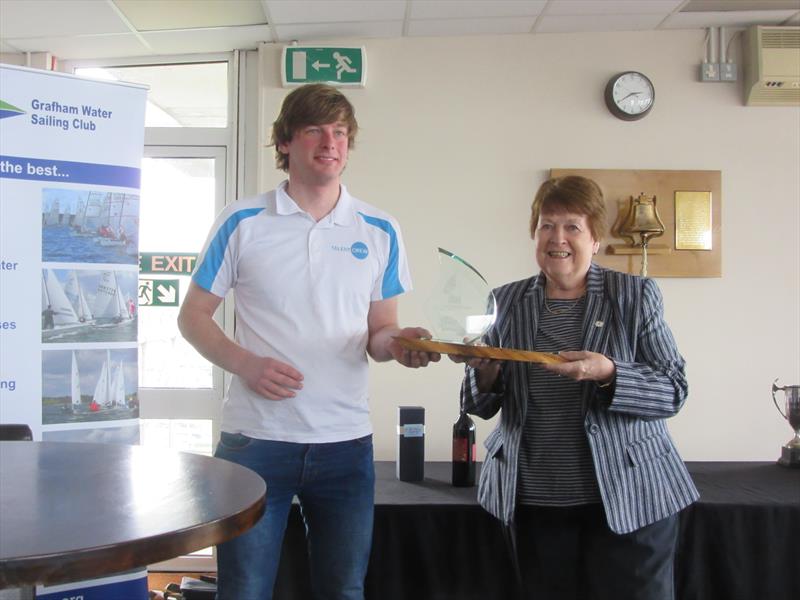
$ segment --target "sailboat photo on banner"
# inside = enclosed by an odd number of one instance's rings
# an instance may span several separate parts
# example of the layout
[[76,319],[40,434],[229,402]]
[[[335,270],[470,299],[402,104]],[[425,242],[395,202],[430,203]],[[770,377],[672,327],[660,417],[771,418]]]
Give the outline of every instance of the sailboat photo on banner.
[[42,342],[50,343],[115,342],[137,342],[137,296],[138,274],[132,270],[66,269],[44,268],[42,274]]
[[42,256],[44,262],[79,263],[136,264],[138,259],[139,194],[82,189],[46,188],[42,190]]
[[105,421],[122,421],[139,417],[137,361],[137,348],[118,349],[84,350],[47,350],[43,352],[43,381],[42,404],[43,426],[59,423],[71,423]]

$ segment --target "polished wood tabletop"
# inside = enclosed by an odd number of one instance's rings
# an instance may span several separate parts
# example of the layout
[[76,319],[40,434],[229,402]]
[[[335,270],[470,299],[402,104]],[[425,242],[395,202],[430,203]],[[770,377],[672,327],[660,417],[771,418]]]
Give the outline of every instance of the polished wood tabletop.
[[89,443],[29,442],[0,442],[0,588],[75,581],[138,568],[226,541],[251,528],[264,513],[266,485],[256,473],[227,461],[193,454],[138,446]]

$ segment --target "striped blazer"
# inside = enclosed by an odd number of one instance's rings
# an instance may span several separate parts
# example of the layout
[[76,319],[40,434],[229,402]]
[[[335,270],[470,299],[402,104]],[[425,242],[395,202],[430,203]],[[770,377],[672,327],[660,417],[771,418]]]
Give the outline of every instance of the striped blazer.
[[[653,280],[620,273],[591,264],[587,277],[582,349],[607,355],[616,365],[615,385],[601,389],[593,382],[583,382],[581,388],[586,412],[584,424],[609,529],[617,533],[628,533],[677,512],[700,497],[666,428],[665,419],[678,413],[688,393],[683,360],[663,316],[661,291]],[[461,391],[463,405],[469,413],[488,419],[501,410],[500,422],[485,440],[486,456],[479,480],[478,501],[490,513],[507,524],[514,520],[519,451],[528,399],[527,363],[506,361],[492,391],[484,394],[477,389],[474,369],[467,367]],[[484,340],[492,346],[535,350],[535,334],[544,297],[545,277],[541,274],[494,289],[498,305],[498,318]]]

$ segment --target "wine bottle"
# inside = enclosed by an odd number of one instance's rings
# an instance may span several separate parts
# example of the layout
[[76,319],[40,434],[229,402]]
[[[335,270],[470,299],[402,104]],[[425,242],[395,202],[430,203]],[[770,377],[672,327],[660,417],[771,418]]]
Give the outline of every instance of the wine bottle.
[[456,487],[469,487],[475,485],[476,438],[476,429],[473,421],[462,408],[459,418],[453,425],[452,468],[452,485]]

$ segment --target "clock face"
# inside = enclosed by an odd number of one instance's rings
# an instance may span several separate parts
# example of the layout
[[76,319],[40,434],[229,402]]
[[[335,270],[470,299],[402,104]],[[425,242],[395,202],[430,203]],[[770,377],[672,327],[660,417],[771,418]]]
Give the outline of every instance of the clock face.
[[634,120],[644,117],[653,106],[655,94],[652,82],[644,75],[638,72],[625,72],[611,78],[606,88],[606,104],[614,115],[625,120]]

